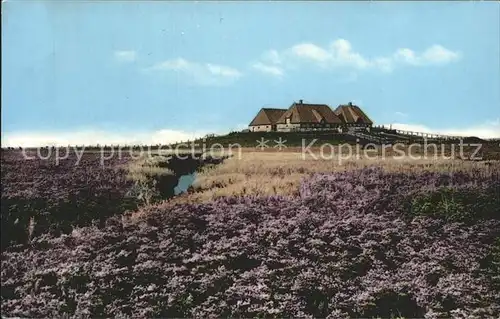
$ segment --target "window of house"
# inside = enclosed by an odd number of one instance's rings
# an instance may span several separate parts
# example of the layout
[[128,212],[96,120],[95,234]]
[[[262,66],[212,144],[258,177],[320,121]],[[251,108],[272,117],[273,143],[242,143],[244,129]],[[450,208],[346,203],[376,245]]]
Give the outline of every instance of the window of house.
[[286,118],[286,124],[290,124],[290,118]]

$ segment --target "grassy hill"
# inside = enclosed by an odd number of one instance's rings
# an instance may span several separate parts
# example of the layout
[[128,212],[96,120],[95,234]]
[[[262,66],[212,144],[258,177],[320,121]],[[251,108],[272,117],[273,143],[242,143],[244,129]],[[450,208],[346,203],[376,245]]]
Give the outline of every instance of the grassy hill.
[[[301,147],[304,142],[306,146],[316,139],[315,145],[320,145],[326,143],[334,145],[347,143],[352,144],[358,143],[362,145],[374,142],[378,139],[383,140],[385,144],[402,142],[408,144],[413,143],[424,143],[423,137],[402,135],[393,130],[374,129],[372,133],[366,134],[366,138],[360,137],[345,133],[339,133],[331,131],[289,132],[232,132],[225,135],[209,136],[194,140],[194,143],[201,145],[203,144],[207,147],[218,143],[226,147],[231,144],[238,144],[242,147],[254,147],[258,145],[258,141],[265,140],[271,141],[267,145],[273,145],[280,139],[286,142],[287,147]],[[490,144],[495,141],[488,141],[475,137],[464,137],[462,143],[481,143]],[[461,140],[427,139],[428,143],[435,142],[450,144],[459,144]],[[193,141],[183,141],[183,143],[177,143],[172,145],[173,147],[185,143],[191,144]],[[370,136],[375,139],[369,139]]]
[[[301,147],[304,142],[306,146],[314,140],[318,140],[314,143],[320,145],[324,143],[328,143],[335,145],[346,143],[356,144],[357,138],[351,135],[329,132],[323,132],[316,131],[312,132],[232,132],[226,135],[210,136],[200,139],[195,140],[194,143],[201,145],[204,143],[207,147],[218,143],[226,147],[231,144],[238,144],[242,147],[256,147],[259,141],[262,139],[270,141],[268,145],[275,145],[275,141],[281,140],[289,147]],[[175,147],[182,143],[177,143],[172,145]],[[194,141],[189,141],[190,145]]]

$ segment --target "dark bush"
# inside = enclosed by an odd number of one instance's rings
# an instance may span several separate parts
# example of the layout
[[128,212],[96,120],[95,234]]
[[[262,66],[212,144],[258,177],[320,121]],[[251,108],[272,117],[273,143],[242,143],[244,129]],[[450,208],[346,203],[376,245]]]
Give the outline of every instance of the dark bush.
[[420,215],[444,219],[451,222],[473,222],[486,219],[500,219],[500,183],[494,185],[489,185],[485,187],[444,187],[433,190],[427,190],[423,192],[412,195],[405,204],[406,212],[412,217]]

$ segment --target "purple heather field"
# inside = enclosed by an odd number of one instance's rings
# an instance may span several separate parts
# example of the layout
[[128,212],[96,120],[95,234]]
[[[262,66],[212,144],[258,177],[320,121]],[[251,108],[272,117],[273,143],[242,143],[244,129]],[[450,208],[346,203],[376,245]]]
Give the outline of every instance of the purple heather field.
[[2,5],[2,95],[0,159],[1,169],[0,234],[0,318],[171,318],[500,319],[500,1],[265,1],[3,0]]
[[[500,316],[500,183],[498,174],[485,175],[478,171],[447,173],[390,173],[376,167],[328,174],[317,174],[303,179],[297,196],[232,196],[198,204],[152,205],[140,208],[125,201],[125,192],[131,186],[116,162],[102,168],[91,155],[80,167],[58,166],[35,161],[27,163],[8,156],[2,156],[2,240],[1,299],[2,317],[122,317],[219,317],[422,318],[494,318]],[[25,234],[33,215],[47,224],[37,233]],[[133,221],[124,219],[125,212],[140,209],[140,217]]]

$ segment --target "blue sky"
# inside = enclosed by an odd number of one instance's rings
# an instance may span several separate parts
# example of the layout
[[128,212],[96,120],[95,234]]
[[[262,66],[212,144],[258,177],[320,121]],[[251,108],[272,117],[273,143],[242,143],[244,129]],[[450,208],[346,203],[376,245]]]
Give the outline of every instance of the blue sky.
[[286,107],[300,99],[313,103],[326,103],[333,107],[351,100],[360,105],[377,124],[394,124],[412,129],[500,137],[500,4],[493,2],[219,2],[149,2],[113,1],[91,2],[8,1],[2,3],[2,144],[59,142],[77,143],[174,140],[195,134],[215,132],[220,133],[246,126],[261,107]]

